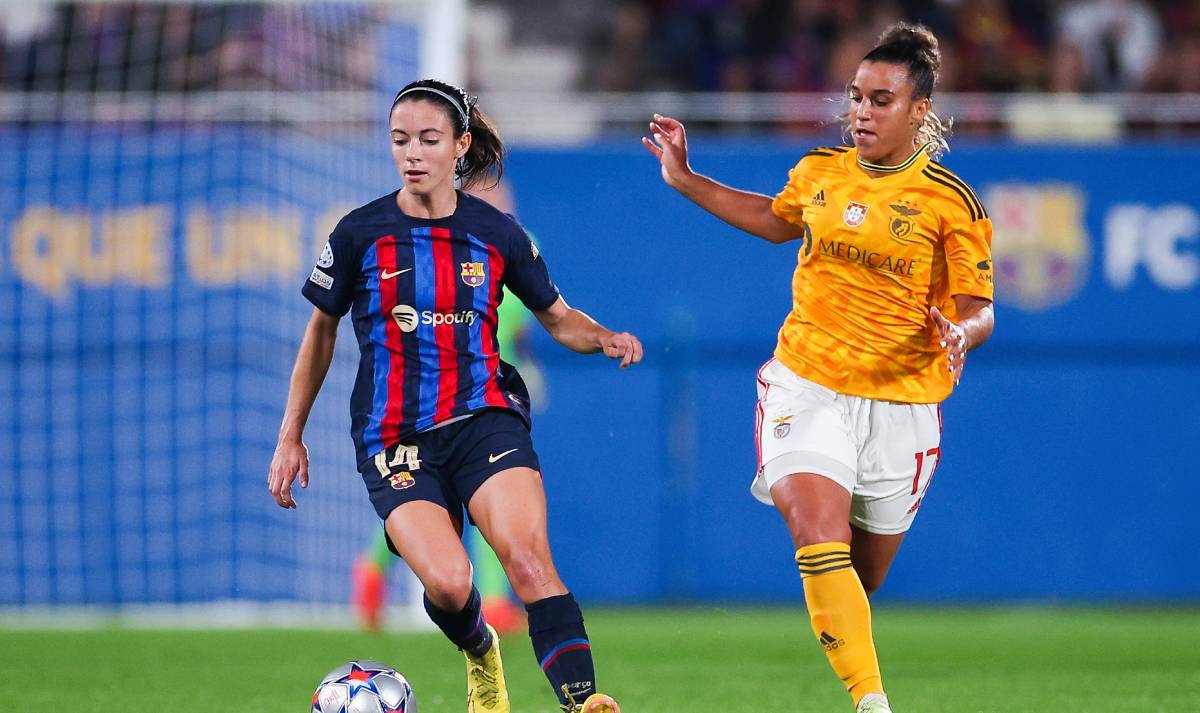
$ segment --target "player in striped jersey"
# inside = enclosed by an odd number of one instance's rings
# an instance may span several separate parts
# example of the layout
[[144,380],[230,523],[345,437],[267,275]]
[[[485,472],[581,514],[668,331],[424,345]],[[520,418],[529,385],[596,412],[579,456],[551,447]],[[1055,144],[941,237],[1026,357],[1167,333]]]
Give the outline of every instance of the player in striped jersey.
[[619,710],[610,697],[597,693],[590,647],[580,609],[556,572],[548,544],[545,498],[538,459],[530,439],[529,394],[516,370],[499,358],[497,310],[505,287],[518,297],[557,341],[578,353],[603,353],[626,367],[641,360],[643,348],[632,334],[611,332],[563,301],[536,247],[516,220],[454,186],[468,186],[502,172],[503,144],[491,123],[462,89],[434,80],[421,80],[399,91],[389,116],[393,156],[404,186],[349,213],[338,223],[302,292],[315,306],[299,350],[279,439],[268,477],[270,492],[281,507],[294,509],[293,480],[306,487],[309,469],[301,432],[331,359],[339,319],[350,311],[362,355],[351,402],[352,430],[360,471],[394,552],[403,557],[423,584],[428,615],[467,656],[469,712],[507,713],[509,706],[497,636],[483,617],[479,592],[472,586],[470,562],[461,540],[463,507],[498,554],[516,595],[525,603],[534,653],[564,709],[571,712],[613,713]]
[[784,189],[774,197],[733,189],[690,171],[684,127],[676,120],[656,115],[644,144],[660,161],[664,181],[729,224],[775,243],[801,239],[793,282],[793,306],[779,333],[775,355],[759,372],[756,441],[760,460],[751,493],[780,510],[791,531],[814,635],[847,688],[859,713],[890,713],[872,638],[867,595],[881,584],[927,490],[940,454],[941,406],[960,378],[967,352],[985,342],[993,328],[990,219],[971,187],[930,158],[945,148],[944,127],[930,109],[940,61],[936,38],[926,28],[902,23],[889,28],[862,61],[848,87],[847,131],[855,145],[812,150],[795,166]]
[[[464,533],[473,572],[473,579],[480,593],[485,620],[502,636],[526,629],[525,608],[514,598],[502,564],[477,527],[469,527]],[[540,366],[530,347],[530,333],[534,320],[531,313],[506,289],[497,311],[500,357],[518,370],[529,391],[531,409],[536,413],[547,408],[548,394]],[[355,560],[352,567],[351,601],[362,625],[369,630],[378,631],[382,626],[388,592],[389,572],[396,559],[388,546],[385,529],[372,526],[370,543]],[[488,202],[506,214],[516,215],[516,204],[510,181],[500,180],[492,184],[467,186],[465,191]],[[535,245],[537,239],[530,233]]]

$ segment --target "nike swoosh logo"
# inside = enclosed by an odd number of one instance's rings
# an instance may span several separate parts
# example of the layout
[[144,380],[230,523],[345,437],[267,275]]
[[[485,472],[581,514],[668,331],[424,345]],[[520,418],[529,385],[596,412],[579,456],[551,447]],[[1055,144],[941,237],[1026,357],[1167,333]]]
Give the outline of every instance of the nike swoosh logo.
[[381,279],[389,279],[405,273],[410,271],[414,268],[408,268],[406,269],[390,272],[383,270],[380,275]]
[[489,463],[494,463],[508,455],[515,452],[520,449],[514,448],[499,454],[500,455],[490,454],[489,457]]

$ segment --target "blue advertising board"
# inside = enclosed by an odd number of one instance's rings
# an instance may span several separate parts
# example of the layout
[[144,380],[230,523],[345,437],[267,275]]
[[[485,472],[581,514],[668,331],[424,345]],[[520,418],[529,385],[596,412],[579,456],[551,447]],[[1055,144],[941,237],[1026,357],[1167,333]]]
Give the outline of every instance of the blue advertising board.
[[[5,132],[0,148],[0,312],[0,435],[0,605],[211,601],[221,599],[342,601],[349,558],[368,539],[373,517],[353,466],[346,414],[354,342],[345,335],[310,429],[315,481],[296,514],[277,510],[263,486],[296,346],[309,308],[298,290],[337,216],[396,187],[384,136],[326,137],[225,127],[87,132],[81,140],[66,127]],[[1058,600],[1091,601],[1193,600],[1200,597],[1200,524],[1174,508],[1200,472],[1191,453],[1200,441],[1200,203],[1184,169],[1200,158],[1200,144],[1081,147],[962,144],[942,162],[974,186],[994,220],[998,329],[990,342],[972,355],[962,384],[945,405],[944,462],[880,597],[908,601]],[[789,303],[796,248],[757,241],[708,216],[663,184],[655,161],[632,139],[565,149],[513,148],[508,169],[520,219],[532,231],[566,300],[609,326],[636,333],[648,347],[646,363],[624,372],[599,357],[578,357],[539,333],[533,346],[547,379],[548,400],[533,427],[550,499],[552,543],[565,580],[584,599],[615,602],[797,600],[802,594],[782,518],[747,494],[754,467],[754,372],[769,356]],[[810,142],[693,141],[692,166],[731,185],[774,194]]]

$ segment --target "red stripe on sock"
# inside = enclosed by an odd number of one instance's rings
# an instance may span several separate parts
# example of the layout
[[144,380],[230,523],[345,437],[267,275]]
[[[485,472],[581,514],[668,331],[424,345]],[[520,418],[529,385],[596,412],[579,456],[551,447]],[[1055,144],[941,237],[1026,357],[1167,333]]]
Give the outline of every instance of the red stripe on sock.
[[552,655],[545,663],[542,667],[544,671],[548,669],[558,657],[567,652],[575,650],[590,650],[590,645],[586,643],[580,643],[564,647]]

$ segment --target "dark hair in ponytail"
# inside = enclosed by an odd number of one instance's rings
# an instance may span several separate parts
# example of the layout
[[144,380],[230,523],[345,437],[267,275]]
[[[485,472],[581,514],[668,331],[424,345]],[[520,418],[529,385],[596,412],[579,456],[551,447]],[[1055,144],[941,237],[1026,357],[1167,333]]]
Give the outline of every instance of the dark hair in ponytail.
[[[913,86],[912,99],[932,98],[932,94],[938,80],[941,58],[938,41],[930,29],[924,25],[899,22],[888,27],[881,35],[875,48],[868,52],[862,61],[881,62],[905,66]],[[942,122],[931,109],[917,130],[916,144],[926,148],[927,152],[936,157],[949,149],[947,138],[951,130],[952,121]]]
[[879,38],[878,45],[864,57],[864,61],[881,62],[902,65],[908,68],[908,75],[914,86],[913,99],[930,97],[938,80],[941,58],[937,39],[926,26],[899,22],[888,27]]
[[397,95],[391,108],[405,101],[427,100],[439,105],[445,110],[454,128],[454,136],[456,140],[469,131],[473,139],[465,155],[460,159],[455,172],[463,189],[468,188],[478,183],[489,182],[490,187],[498,183],[503,172],[503,163],[506,151],[498,131],[493,123],[477,106],[478,97],[467,94],[465,90],[448,83],[432,79],[424,79],[407,84]]

